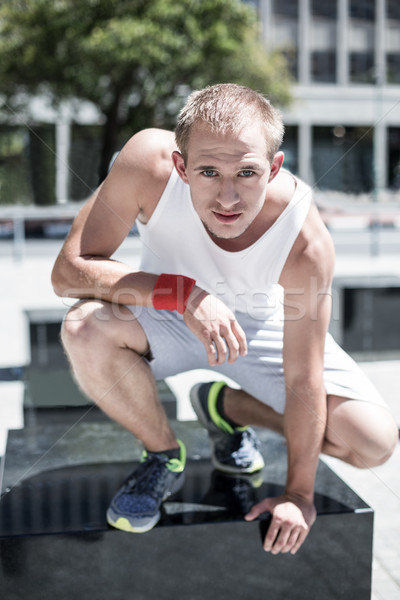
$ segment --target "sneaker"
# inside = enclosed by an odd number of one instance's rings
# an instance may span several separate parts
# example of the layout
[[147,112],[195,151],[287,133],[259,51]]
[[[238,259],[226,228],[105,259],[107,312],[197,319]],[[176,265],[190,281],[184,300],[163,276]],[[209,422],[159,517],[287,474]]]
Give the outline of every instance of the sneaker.
[[253,429],[249,427],[233,427],[218,414],[216,407],[217,399],[222,389],[227,386],[225,382],[211,382],[194,385],[190,393],[190,397],[193,408],[200,422],[208,431],[211,448],[211,460],[216,469],[229,473],[253,473],[260,470],[264,467],[264,460],[258,449],[258,441]]
[[169,458],[166,454],[143,451],[140,464],[125,482],[112,500],[107,512],[107,520],[108,524],[118,529],[128,532],[135,532],[139,533],[148,531],[154,527],[161,517],[160,508],[163,501],[182,487],[184,482],[184,471],[186,459],[186,450],[184,444],[178,439],[180,450],[180,458]]

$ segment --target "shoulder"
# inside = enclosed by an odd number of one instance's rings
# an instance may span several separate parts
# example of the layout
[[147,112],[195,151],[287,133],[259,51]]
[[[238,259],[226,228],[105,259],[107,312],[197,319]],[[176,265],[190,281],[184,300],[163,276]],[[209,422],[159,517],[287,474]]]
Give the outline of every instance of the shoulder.
[[313,277],[326,286],[330,286],[333,278],[335,257],[333,241],[327,229],[320,216],[317,208],[313,201],[305,222],[297,238],[289,255],[281,276],[283,287],[295,287],[299,285],[303,285]]
[[173,165],[171,156],[176,147],[173,132],[154,128],[140,131],[130,138],[118,155],[107,178],[120,188],[126,187],[132,191],[137,199],[141,209],[145,213],[158,201],[170,176]]
[[[139,164],[146,168],[159,168],[159,161],[167,160],[171,162],[171,154],[176,148],[173,132],[155,128],[149,128],[138,132],[130,138],[121,151],[120,155],[123,160],[136,165]],[[147,162],[149,159],[153,160],[151,164]]]
[[281,168],[279,172],[268,185],[268,191],[269,197],[273,202],[279,206],[284,206],[289,203],[296,189],[298,182],[295,176],[285,169]]
[[168,177],[172,167],[172,161],[171,154],[176,148],[173,132],[154,128],[142,130],[131,137],[122,149],[117,158],[113,167],[117,166],[119,170],[124,170],[128,172],[134,171],[136,176],[150,176],[158,178]]

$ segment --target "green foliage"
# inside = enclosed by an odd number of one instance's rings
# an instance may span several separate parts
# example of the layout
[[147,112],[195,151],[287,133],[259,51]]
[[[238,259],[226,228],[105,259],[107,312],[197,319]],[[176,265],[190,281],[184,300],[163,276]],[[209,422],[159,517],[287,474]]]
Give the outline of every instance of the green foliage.
[[11,104],[22,97],[21,92],[32,94],[45,91],[52,95],[55,103],[69,97],[89,100],[96,104],[105,117],[104,145],[107,158],[112,153],[118,128],[129,127],[130,132],[152,125],[171,127],[182,102],[177,91],[202,87],[211,83],[231,81],[251,86],[261,91],[277,104],[286,104],[289,100],[290,79],[283,58],[277,54],[267,55],[259,39],[259,27],[254,9],[238,0],[3,0],[0,7],[0,94]]

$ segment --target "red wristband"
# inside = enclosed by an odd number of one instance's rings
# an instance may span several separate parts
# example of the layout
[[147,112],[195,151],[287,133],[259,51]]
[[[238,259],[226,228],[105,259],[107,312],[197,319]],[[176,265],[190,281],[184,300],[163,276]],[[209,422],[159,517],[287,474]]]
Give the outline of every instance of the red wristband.
[[181,315],[185,311],[188,298],[192,289],[195,284],[195,280],[182,275],[168,274],[160,274],[157,280],[152,295],[153,307],[158,310],[177,310]]

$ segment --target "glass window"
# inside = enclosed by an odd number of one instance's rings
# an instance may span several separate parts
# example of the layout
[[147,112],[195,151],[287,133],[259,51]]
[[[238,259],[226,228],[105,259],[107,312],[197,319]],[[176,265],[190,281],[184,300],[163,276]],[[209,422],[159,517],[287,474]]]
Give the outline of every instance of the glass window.
[[373,83],[375,79],[374,60],[374,56],[372,52],[352,52],[350,55],[350,78],[353,83]]
[[284,167],[294,174],[298,173],[298,127],[289,125],[285,127],[285,134],[281,150],[285,153]]
[[289,17],[298,18],[298,0],[273,0],[273,12],[277,15],[281,15]]
[[313,51],[311,58],[312,81],[323,83],[334,83],[336,80],[336,53],[333,51]]
[[390,127],[388,130],[388,184],[390,188],[396,191],[400,191],[400,127]]
[[350,127],[339,124],[334,127],[313,127],[313,142],[312,165],[315,183],[320,190],[333,190],[351,193],[363,193],[370,192],[373,188],[373,132],[371,128],[365,127]]
[[400,4],[399,0],[386,0],[386,17],[389,19],[396,20],[400,20]]
[[386,57],[386,66],[387,82],[390,84],[400,84],[400,53],[388,53]]
[[349,5],[349,11],[352,18],[365,20],[372,21],[375,19],[375,0],[350,0]]
[[327,18],[332,19],[336,19],[337,15],[337,4],[336,0],[311,0],[311,14],[314,16]]

